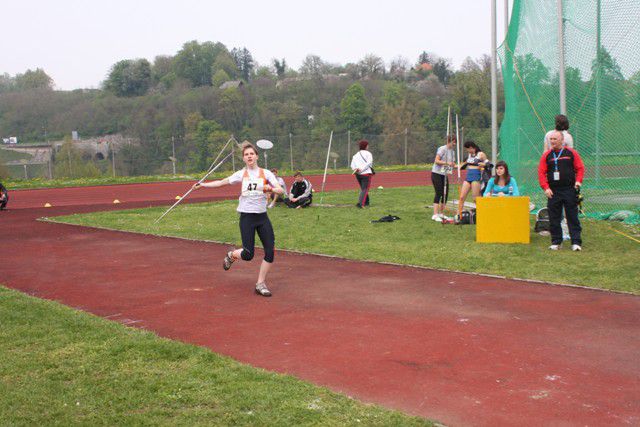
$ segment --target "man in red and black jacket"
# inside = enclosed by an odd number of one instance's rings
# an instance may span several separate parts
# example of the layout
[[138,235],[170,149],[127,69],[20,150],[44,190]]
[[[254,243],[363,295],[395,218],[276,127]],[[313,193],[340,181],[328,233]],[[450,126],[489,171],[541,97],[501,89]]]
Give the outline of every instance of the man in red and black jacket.
[[549,136],[551,149],[543,153],[539,163],[538,172],[539,183],[548,199],[548,207],[550,230],[552,244],[549,248],[554,251],[560,249],[562,238],[561,220],[563,207],[566,214],[573,251],[582,251],[581,228],[578,216],[577,189],[581,186],[585,171],[583,162],[577,151],[563,145],[563,133],[556,131]]

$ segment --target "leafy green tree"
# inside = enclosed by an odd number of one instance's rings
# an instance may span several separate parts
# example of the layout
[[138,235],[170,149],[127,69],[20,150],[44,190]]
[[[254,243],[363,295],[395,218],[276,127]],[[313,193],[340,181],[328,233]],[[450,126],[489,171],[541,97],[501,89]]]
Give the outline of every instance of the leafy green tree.
[[273,59],[273,65],[276,71],[276,72],[278,79],[281,79],[285,77],[285,75],[287,67],[285,59],[284,58],[280,61],[277,59]]
[[[491,124],[491,96],[490,92],[491,84],[490,68],[483,57],[478,63],[468,58],[461,69],[452,77],[449,89],[451,94],[452,109],[463,118],[465,127],[470,128],[488,128]],[[548,79],[548,70],[532,56],[521,62],[527,70],[529,79],[537,78]],[[498,90],[498,106],[499,118],[504,109],[504,91]],[[440,112],[440,118],[445,117],[442,123],[446,123],[446,108],[444,105]]]
[[304,59],[299,70],[300,74],[304,75],[309,76],[319,77],[326,73],[328,69],[328,65],[317,55],[309,54]]
[[174,58],[172,56],[164,55],[159,55],[155,57],[151,70],[152,79],[155,84],[160,83],[164,77],[173,72],[173,62]]
[[399,81],[404,80],[408,71],[410,67],[409,61],[406,57],[399,56],[392,60],[389,69],[389,74],[395,79]]
[[70,138],[67,138],[59,150],[55,155],[54,162],[54,176],[59,178],[61,177],[70,178],[93,177],[97,177],[101,175],[100,170],[90,161],[83,160],[81,152],[76,148],[74,146]]
[[360,135],[367,132],[371,126],[373,120],[370,106],[365,94],[364,87],[359,83],[353,83],[347,90],[340,103],[341,111],[341,120],[347,129],[349,129],[357,135]]
[[206,170],[229,138],[230,134],[224,130],[220,124],[213,120],[202,120],[197,124],[194,137],[196,145],[196,152],[194,153],[195,161],[196,170]]
[[14,91],[16,88],[16,84],[15,79],[10,76],[9,74],[5,73],[0,75],[0,93],[4,93]]
[[104,88],[118,96],[128,97],[144,95],[148,90],[151,84],[151,66],[148,60],[144,59],[137,59],[135,60],[124,60],[120,61],[113,66],[106,81],[104,83]]
[[519,74],[526,88],[530,85],[541,85],[549,83],[550,75],[549,69],[544,64],[541,60],[530,53],[516,57],[516,64],[518,68]]
[[229,75],[222,69],[220,69],[213,75],[212,79],[212,83],[214,87],[218,87],[224,83],[230,80],[230,79]]
[[437,76],[439,81],[444,85],[447,86],[450,80],[454,73],[453,73],[450,62],[443,58],[438,58],[433,65],[433,73]]
[[[419,94],[411,90],[404,84],[390,82],[385,85],[383,98],[384,102],[380,118],[383,128],[382,152],[379,161],[390,163],[402,163],[404,158],[405,131],[418,128],[421,115],[426,109],[426,101],[420,98]],[[423,146],[421,145],[407,143],[407,157],[409,162],[418,155]]]
[[231,51],[231,55],[235,61],[237,67],[240,72],[241,78],[247,82],[249,82],[252,75],[253,70],[254,66],[254,61],[252,55],[246,47],[240,49],[235,48]]
[[174,71],[178,77],[182,78],[190,82],[193,87],[203,86],[207,86],[211,85],[212,71],[212,67],[216,59],[219,54],[227,51],[226,47],[221,43],[205,42],[201,44],[194,40],[184,44],[182,48],[176,55],[174,59]]
[[225,50],[219,53],[216,58],[212,66],[212,74],[215,75],[218,71],[222,70],[229,76],[229,80],[237,79],[240,73],[235,61],[231,54],[225,49]]
[[432,55],[428,53],[424,51],[419,55],[417,63],[418,65],[423,64],[433,64],[433,60]]
[[20,90],[41,89],[45,89],[49,90],[53,89],[53,81],[51,77],[47,75],[43,69],[38,68],[35,70],[27,70],[25,73],[16,75],[15,78],[15,83],[16,87]]
[[358,64],[360,69],[360,73],[361,77],[376,78],[381,78],[385,73],[385,66],[384,62],[382,58],[373,54],[367,54]]
[[246,101],[241,91],[235,88],[228,88],[222,92],[218,106],[218,113],[222,123],[226,129],[231,130],[237,134],[243,127],[246,117]]

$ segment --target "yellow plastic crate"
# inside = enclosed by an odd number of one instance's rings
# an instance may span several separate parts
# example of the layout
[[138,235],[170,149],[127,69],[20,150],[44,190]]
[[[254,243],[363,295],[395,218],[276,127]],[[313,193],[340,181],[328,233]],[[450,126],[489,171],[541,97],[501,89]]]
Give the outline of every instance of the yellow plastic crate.
[[501,197],[494,196],[492,197],[480,197],[475,200],[476,204],[477,223],[476,226],[476,242],[487,243],[530,243],[530,230],[529,197],[511,197],[507,196]]

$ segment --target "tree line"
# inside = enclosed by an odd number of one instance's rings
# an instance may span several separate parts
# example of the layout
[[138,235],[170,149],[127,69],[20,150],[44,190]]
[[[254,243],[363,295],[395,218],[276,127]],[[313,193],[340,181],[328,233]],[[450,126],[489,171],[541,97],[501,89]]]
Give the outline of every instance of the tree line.
[[[380,57],[371,54],[354,63],[332,64],[315,55],[308,55],[296,71],[283,59],[274,59],[270,65],[259,65],[246,48],[228,49],[223,43],[188,41],[174,56],[160,55],[151,62],[145,59],[126,59],[114,63],[100,89],[64,91],[54,90],[54,83],[44,70],[29,71],[13,77],[6,74],[0,76],[0,135],[18,136],[21,142],[38,142],[63,138],[75,129],[84,137],[118,133],[137,138],[141,143],[127,148],[121,159],[132,159],[125,165],[129,174],[153,173],[165,164],[174,147],[186,170],[203,170],[232,134],[239,140],[269,136],[295,134],[299,151],[310,157],[321,155],[313,142],[326,140],[331,131],[349,133],[354,140],[367,134],[399,134],[407,131],[416,134],[445,129],[448,106],[462,117],[466,128],[486,129],[490,127],[490,60],[486,55],[476,60],[469,58],[456,71],[447,59],[425,52],[420,53],[414,62],[400,56],[387,64]],[[379,151],[380,160],[393,161],[398,151],[395,143]],[[503,106],[501,93],[500,112]]]

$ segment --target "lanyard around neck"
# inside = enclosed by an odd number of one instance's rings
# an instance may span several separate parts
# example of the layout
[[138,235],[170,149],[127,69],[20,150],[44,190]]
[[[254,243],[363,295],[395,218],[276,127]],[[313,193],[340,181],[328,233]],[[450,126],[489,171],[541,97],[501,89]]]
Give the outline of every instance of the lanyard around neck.
[[558,159],[561,157],[564,150],[564,148],[563,147],[557,155],[556,154],[555,152],[552,152],[554,159],[555,167],[555,171],[558,171]]

